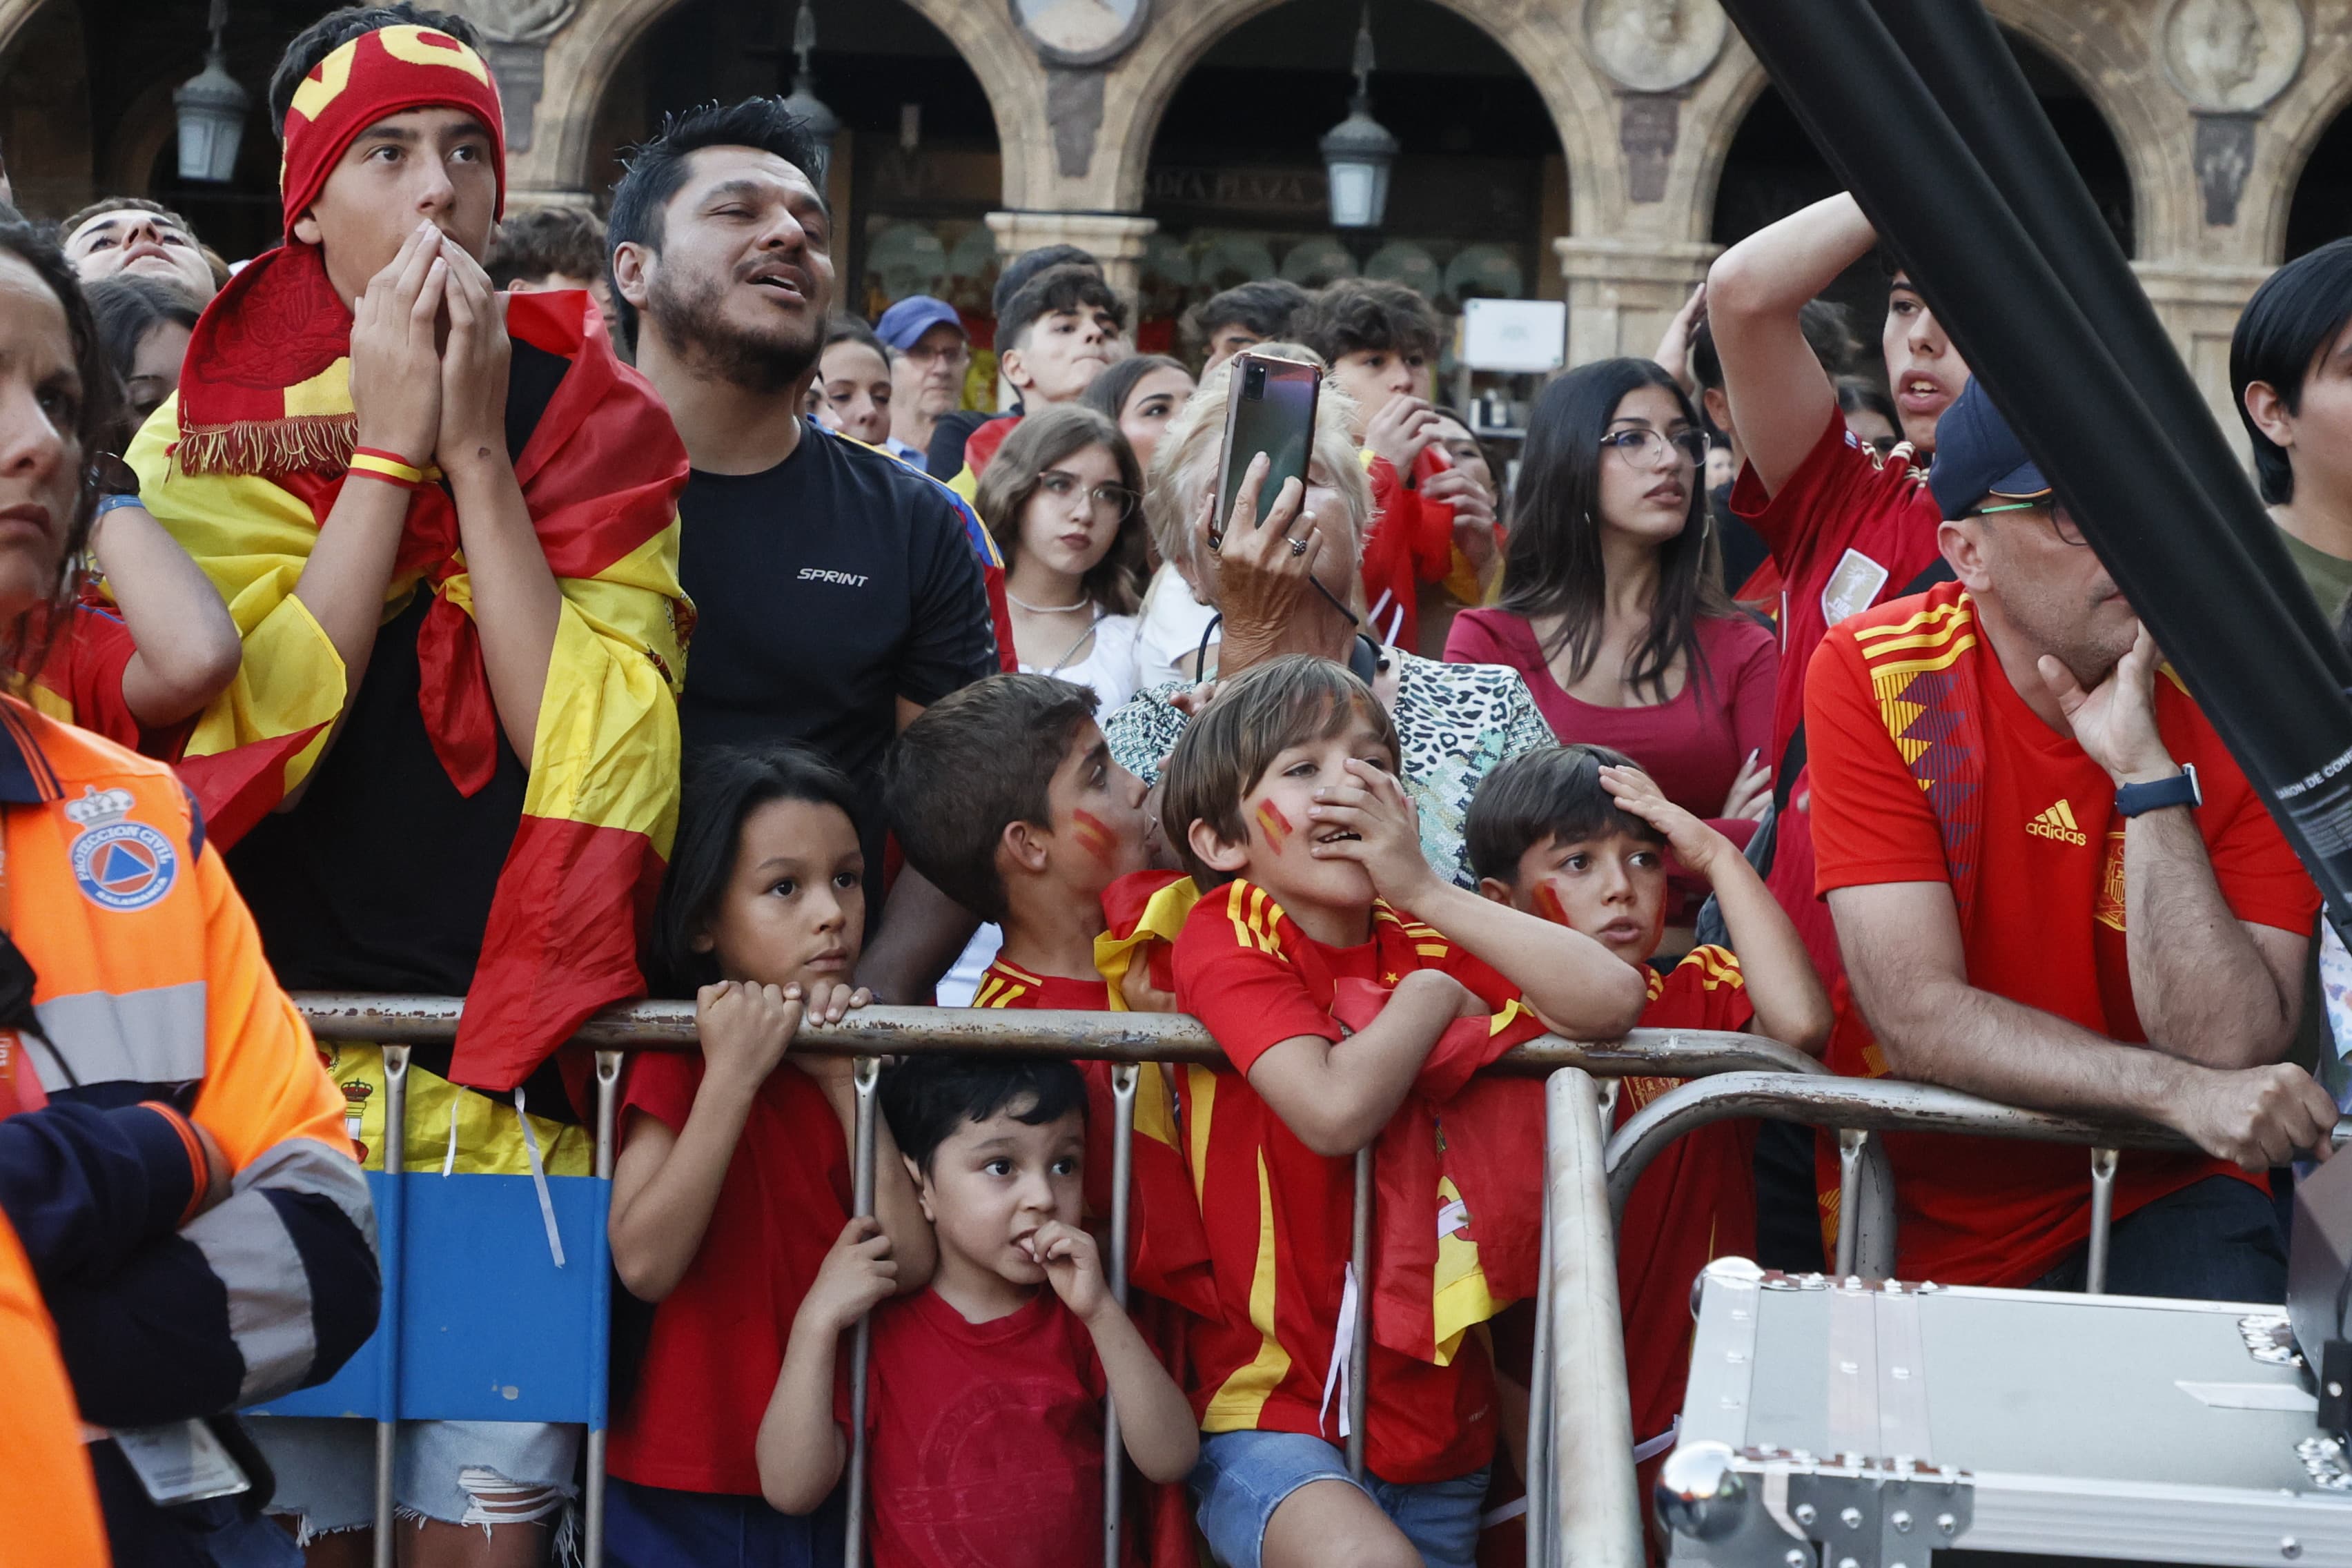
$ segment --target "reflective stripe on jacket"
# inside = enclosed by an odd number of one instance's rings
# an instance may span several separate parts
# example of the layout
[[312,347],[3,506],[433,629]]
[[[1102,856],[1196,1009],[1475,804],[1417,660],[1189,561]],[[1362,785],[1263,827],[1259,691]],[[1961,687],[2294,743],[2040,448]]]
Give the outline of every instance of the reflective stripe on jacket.
[[[0,1120],[0,1206],[21,1237],[47,1303],[83,1417],[104,1426],[135,1426],[219,1413],[324,1380],[373,1331],[379,1300],[373,1211],[343,1129],[343,1105],[306,1026],[268,967],[253,921],[171,768],[0,696],[0,840],[12,937],[33,970],[39,1036],[25,1039],[20,1064],[36,1074],[48,1104]],[[190,1128],[201,1128],[224,1154],[231,1185],[226,1197],[208,1192],[203,1145]]]

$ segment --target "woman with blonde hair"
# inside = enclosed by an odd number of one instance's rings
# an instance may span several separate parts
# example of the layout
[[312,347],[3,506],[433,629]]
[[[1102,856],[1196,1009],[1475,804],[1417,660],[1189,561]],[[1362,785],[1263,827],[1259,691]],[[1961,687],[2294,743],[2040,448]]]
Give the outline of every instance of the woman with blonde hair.
[[[1263,496],[1264,459],[1255,461],[1226,518],[1214,515],[1228,400],[1225,378],[1213,377],[1192,397],[1158,442],[1145,510],[1158,551],[1220,617],[1181,667],[1193,679],[1232,674],[1282,655],[1305,653],[1347,664],[1366,680],[1397,725],[1402,759],[1402,781],[1417,808],[1424,853],[1442,876],[1473,888],[1461,829],[1469,802],[1485,773],[1509,757],[1554,743],[1518,672],[1496,667],[1439,663],[1381,644],[1361,628],[1360,570],[1373,510],[1370,484],[1349,427],[1349,400],[1328,382],[1321,394],[1306,484],[1288,479],[1273,497]],[[1191,680],[1178,680],[1143,691],[1102,723],[1115,760],[1152,784],[1189,720]],[[1298,345],[1268,344],[1251,352],[1321,363]]]

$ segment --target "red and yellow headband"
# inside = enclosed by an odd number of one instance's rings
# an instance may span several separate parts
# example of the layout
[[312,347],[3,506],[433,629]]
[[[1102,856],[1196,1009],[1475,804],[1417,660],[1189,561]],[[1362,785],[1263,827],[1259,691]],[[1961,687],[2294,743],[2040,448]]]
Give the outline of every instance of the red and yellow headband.
[[499,215],[503,216],[505,158],[502,110],[495,80],[479,54],[446,32],[413,25],[397,25],[367,32],[333,50],[297,86],[286,117],[280,179],[285,226],[289,240],[296,219],[313,204],[342,154],[362,132],[391,115],[423,108],[452,108],[475,114],[489,134],[499,188]]

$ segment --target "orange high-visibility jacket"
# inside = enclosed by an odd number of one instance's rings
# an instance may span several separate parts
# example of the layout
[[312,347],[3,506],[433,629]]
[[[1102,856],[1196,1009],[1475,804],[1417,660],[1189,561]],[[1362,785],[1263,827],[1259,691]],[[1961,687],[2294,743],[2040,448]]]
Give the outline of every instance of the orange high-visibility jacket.
[[110,1559],[100,1519],[90,1467],[53,1331],[28,1260],[5,1217],[0,1217],[0,1388],[5,1388],[9,1415],[0,1422],[0,1471],[9,1481],[0,1491],[0,1568],[104,1568]]
[[[0,1207],[21,1238],[52,1318],[83,1418],[102,1426],[129,1426],[219,1414],[326,1379],[373,1331],[379,1293],[373,1207],[344,1130],[344,1108],[304,1024],[269,971],[252,921],[171,768],[0,696],[0,846],[10,935],[34,972],[33,1029],[17,1040],[13,1114],[0,1121]],[[226,1195],[210,1191],[198,1127],[219,1147],[231,1177]]]

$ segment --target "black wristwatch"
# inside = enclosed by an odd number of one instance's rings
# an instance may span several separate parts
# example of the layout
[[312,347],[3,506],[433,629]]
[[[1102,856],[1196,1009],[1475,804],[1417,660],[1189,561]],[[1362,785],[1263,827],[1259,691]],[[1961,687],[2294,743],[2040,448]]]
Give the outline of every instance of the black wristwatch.
[[2115,809],[2125,817],[2136,817],[2150,811],[2179,805],[2195,808],[2202,805],[2201,790],[2193,765],[2183,764],[2181,773],[2174,777],[2147,783],[2122,785],[2115,792]]

